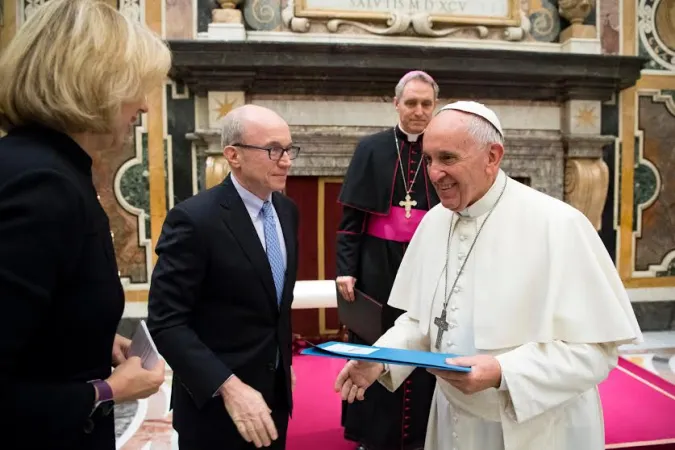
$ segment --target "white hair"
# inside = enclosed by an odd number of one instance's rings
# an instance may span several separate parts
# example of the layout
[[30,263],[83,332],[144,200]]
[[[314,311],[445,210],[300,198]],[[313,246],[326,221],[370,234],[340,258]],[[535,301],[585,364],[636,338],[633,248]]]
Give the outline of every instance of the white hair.
[[433,87],[434,93],[434,97],[438,99],[439,91],[439,87],[433,78],[424,72],[420,71],[414,71],[408,73],[400,79],[395,88],[395,95],[399,100],[402,97],[404,89],[408,82],[415,80],[419,80],[424,82],[428,84]]
[[241,143],[243,137],[244,129],[243,118],[239,111],[232,111],[224,117],[221,132],[221,148],[224,148],[230,145]]
[[467,125],[467,132],[477,143],[480,147],[485,147],[496,144],[504,145],[504,140],[501,134],[489,121],[477,115],[471,114],[467,114],[470,116]]

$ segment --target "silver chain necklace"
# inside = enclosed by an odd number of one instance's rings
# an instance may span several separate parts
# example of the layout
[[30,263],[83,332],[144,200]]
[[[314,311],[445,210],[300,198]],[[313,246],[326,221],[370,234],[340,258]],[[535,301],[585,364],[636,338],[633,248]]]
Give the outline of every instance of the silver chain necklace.
[[444,332],[448,331],[449,325],[447,318],[447,307],[460,277],[463,272],[470,255],[484,226],[499,203],[505,191],[508,180],[507,177],[497,200],[480,226],[466,256],[465,256],[449,293],[448,292],[448,273],[450,253],[449,254],[451,238],[457,226],[452,224],[454,216],[451,219],[451,229],[448,234],[446,249],[446,262],[442,273],[445,275],[444,302],[441,314],[439,317],[434,318],[434,324],[439,328],[435,343],[435,348],[439,351]]

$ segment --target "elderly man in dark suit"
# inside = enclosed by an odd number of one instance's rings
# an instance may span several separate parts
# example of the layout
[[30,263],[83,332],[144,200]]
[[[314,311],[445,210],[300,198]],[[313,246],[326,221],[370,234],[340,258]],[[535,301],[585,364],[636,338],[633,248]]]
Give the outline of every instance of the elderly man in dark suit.
[[173,421],[181,449],[222,449],[235,450],[266,446],[284,450],[289,415],[292,409],[292,390],[295,380],[291,365],[291,306],[297,270],[298,211],[294,203],[282,194],[290,167],[299,150],[292,142],[289,128],[285,121],[270,109],[245,104],[226,115],[221,144],[232,171],[222,183],[179,204],[168,213],[157,247],[158,260],[153,274],[149,300],[149,327],[158,348],[174,371],[172,402],[174,413]]

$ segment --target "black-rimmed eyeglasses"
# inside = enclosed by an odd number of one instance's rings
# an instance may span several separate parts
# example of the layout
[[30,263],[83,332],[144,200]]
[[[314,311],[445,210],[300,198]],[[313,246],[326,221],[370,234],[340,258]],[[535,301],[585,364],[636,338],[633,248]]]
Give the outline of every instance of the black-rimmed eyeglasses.
[[287,153],[291,160],[295,159],[298,155],[300,151],[300,147],[293,145],[289,146],[288,148],[284,148],[280,146],[261,147],[259,146],[244,144],[234,143],[236,144],[230,144],[234,147],[239,147],[260,150],[267,151],[270,159],[274,161],[278,161],[282,158],[284,153]]

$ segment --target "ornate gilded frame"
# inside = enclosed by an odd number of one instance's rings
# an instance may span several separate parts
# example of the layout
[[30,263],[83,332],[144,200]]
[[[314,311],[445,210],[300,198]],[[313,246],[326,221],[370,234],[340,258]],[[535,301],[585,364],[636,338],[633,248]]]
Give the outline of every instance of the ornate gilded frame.
[[[453,14],[428,14],[423,10],[418,13],[427,15],[431,21],[439,23],[469,25],[517,27],[521,25],[521,9],[520,0],[500,0],[508,4],[508,12],[506,16],[461,16]],[[319,19],[347,19],[361,21],[388,21],[397,10],[392,10],[387,12],[373,11],[355,11],[348,9],[323,9],[311,8],[308,4],[309,0],[295,0],[295,7],[294,16],[301,17]],[[420,4],[427,0],[419,0]],[[350,0],[348,0],[337,0],[346,2]],[[442,3],[447,3],[450,1],[446,1]]]

